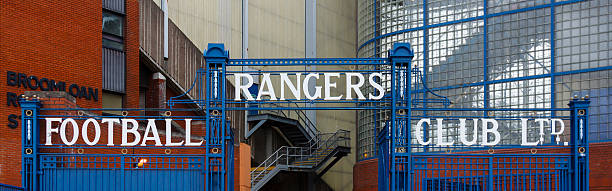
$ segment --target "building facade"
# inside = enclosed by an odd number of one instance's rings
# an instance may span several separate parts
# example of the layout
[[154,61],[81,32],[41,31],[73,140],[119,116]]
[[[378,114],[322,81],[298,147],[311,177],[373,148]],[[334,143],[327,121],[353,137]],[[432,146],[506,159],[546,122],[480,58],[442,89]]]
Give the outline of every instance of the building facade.
[[[299,58],[308,57],[331,58],[352,58],[356,56],[357,20],[357,1],[334,0],[280,1],[267,0],[263,1],[234,0],[224,1],[211,0],[201,1],[170,1],[168,3],[168,16],[200,50],[206,49],[210,42],[223,43],[228,50],[231,58]],[[342,129],[351,131],[351,139],[355,139],[354,125],[356,120],[354,111],[316,111],[309,114],[311,120],[315,123],[318,131],[330,133]],[[333,190],[352,190],[352,172],[355,158],[353,151],[330,169],[322,178]],[[256,161],[264,160],[279,147],[288,143],[280,137],[275,137],[273,146],[268,149],[258,150],[254,147],[252,152],[258,156]],[[280,68],[268,67],[251,68],[246,70],[276,70]],[[154,0],[155,4],[161,7],[163,0]],[[279,85],[279,80],[273,80],[274,85]],[[276,131],[266,132],[276,136]],[[245,70],[245,68],[235,68],[232,70]],[[311,42],[313,46],[307,46],[307,42]],[[333,70],[335,66],[330,66],[328,70]],[[343,83],[339,83],[337,87],[343,87]],[[351,141],[353,149],[355,142]],[[260,164],[254,162],[254,167]],[[276,95],[280,94],[276,88]],[[315,34],[310,37],[306,34]]]
[[[211,42],[224,43],[231,58],[285,58],[386,57],[395,42],[410,42],[415,54],[413,62],[424,74],[426,84],[436,93],[450,98],[454,108],[566,108],[573,95],[590,96],[591,190],[611,190],[612,186],[609,155],[612,144],[612,88],[611,41],[612,1],[604,0],[522,0],[418,1],[398,0],[266,1],[240,0],[168,1],[168,44],[164,45],[164,15],[161,0],[105,0],[97,3],[74,1],[0,2],[0,71],[2,99],[6,101],[0,108],[3,121],[0,130],[0,155],[0,183],[19,186],[21,182],[21,126],[18,100],[25,91],[61,91],[75,98],[75,104],[83,108],[165,108],[169,98],[187,93],[186,97],[195,98],[188,91],[204,61],[203,52]],[[295,187],[306,190],[376,190],[378,182],[377,137],[389,113],[375,110],[341,111],[317,110],[303,113],[319,132],[350,131],[350,151],[319,178],[316,173],[289,172],[274,178],[263,190],[284,190]],[[232,116],[235,120],[236,173],[235,190],[250,190],[252,186],[251,173],[278,149],[284,146],[295,146],[297,142],[287,135],[282,125],[274,124],[250,134],[249,130],[258,123],[249,121],[247,113],[237,113]],[[257,67],[233,67],[235,71],[248,70],[263,71],[280,69],[273,66]],[[511,145],[518,140],[518,134],[508,133],[501,141]],[[453,141],[458,136],[448,128],[443,138]],[[347,70],[342,66],[324,66],[324,70]],[[121,115],[115,111],[106,111],[104,115]],[[374,92],[373,87],[364,87],[363,92]],[[287,119],[296,120],[301,117],[288,115]],[[336,86],[344,87],[344,78]],[[168,54],[164,55],[164,46],[168,46]],[[278,86],[280,80],[274,80],[273,85]],[[391,82],[383,81],[388,89]]]
[[[148,108],[167,109],[167,99],[186,93],[196,77],[196,70],[201,66],[202,53],[171,20],[169,29],[171,42],[169,58],[163,59],[163,41],[157,40],[163,33],[163,20],[158,18],[164,13],[152,1],[106,0],[95,3],[84,3],[80,1],[65,1],[59,2],[45,1],[24,3],[4,1],[0,3],[1,33],[0,46],[3,50],[0,54],[3,61],[0,65],[3,82],[0,86],[6,104],[2,105],[1,113],[6,121],[2,123],[0,141],[0,151],[7,154],[0,157],[0,185],[22,186],[22,151],[21,115],[19,101],[27,91],[30,99],[34,94],[41,98],[42,108],[98,108],[101,116],[118,117],[126,112],[131,116],[145,115],[159,116],[164,113],[144,110]],[[247,147],[238,148],[240,144],[236,141],[236,161],[244,158],[242,166],[250,166]],[[250,183],[246,177],[247,171],[236,175],[236,188],[247,187]],[[117,149],[86,149],[82,152],[93,154],[118,153]],[[245,121],[243,114],[232,116],[236,124]],[[197,107],[192,105],[182,105],[177,107],[187,110]],[[144,112],[120,111],[124,108],[140,109]],[[202,115],[194,110],[193,112],[178,112],[184,115]],[[176,129],[174,133],[184,137],[184,129]],[[115,132],[115,140],[120,140],[120,132]],[[51,93],[34,93],[39,91]],[[73,149],[69,153],[78,152]],[[242,163],[235,162],[238,167]]]
[[[78,106],[90,108],[101,108],[106,106],[139,107],[139,75],[126,75],[126,73],[139,73],[138,40],[138,1],[127,0],[120,6],[98,3],[84,4],[80,1],[41,1],[25,3],[10,1],[0,2],[1,15],[0,42],[2,63],[0,67],[4,83],[0,84],[0,89],[3,93],[2,99],[6,101],[0,112],[5,120],[1,128],[2,136],[0,137],[1,153],[8,153],[0,158],[0,182],[13,185],[21,185],[21,154],[20,116],[18,100],[25,91],[64,91],[76,98]],[[106,67],[113,67],[113,74],[104,72]],[[104,80],[119,77],[113,84]],[[104,58],[112,58],[119,62],[113,62]]]
[[[592,99],[589,136],[595,151],[591,157],[591,189],[610,189],[610,174],[598,167],[602,164],[609,163],[599,149],[608,148],[612,139],[610,115],[611,83],[612,68],[610,64],[610,34],[611,28],[609,11],[612,7],[611,2],[604,0],[582,1],[571,0],[565,1],[498,1],[492,0],[450,1],[358,0],[358,57],[385,57],[395,42],[410,42],[415,53],[413,64],[422,70],[428,87],[438,94],[447,96],[456,108],[568,108],[567,104],[574,95],[581,96],[589,95]],[[377,147],[375,137],[384,125],[388,112],[358,111],[356,162],[355,170],[355,188],[375,188],[376,182],[370,171],[375,168]],[[504,135],[502,143],[518,142],[518,133]],[[456,132],[445,132],[444,139],[457,140]]]

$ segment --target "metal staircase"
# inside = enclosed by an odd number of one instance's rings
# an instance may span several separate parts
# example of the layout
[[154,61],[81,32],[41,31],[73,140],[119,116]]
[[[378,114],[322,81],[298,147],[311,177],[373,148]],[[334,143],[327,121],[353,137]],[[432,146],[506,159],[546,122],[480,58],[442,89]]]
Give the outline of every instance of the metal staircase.
[[[252,128],[246,130],[245,138],[249,138],[253,134],[259,129],[263,127],[268,127],[270,126],[283,127],[278,129],[289,142],[294,146],[310,141],[318,135],[319,133],[315,126],[315,124],[308,118],[303,110],[275,110],[261,110],[249,113],[247,120]],[[272,108],[277,107],[304,107],[294,103],[277,104],[275,103],[260,103],[255,106]]]
[[[258,166],[251,169],[251,190],[256,191],[260,189],[269,181],[282,171],[293,171],[314,172],[321,176],[327,172],[338,160],[350,153],[350,132],[345,130],[339,130],[334,133],[320,133],[313,137],[306,143],[298,147],[293,147],[283,146],[277,150],[263,162]],[[331,158],[335,158],[332,162],[327,163]],[[325,168],[321,170],[324,166]]]

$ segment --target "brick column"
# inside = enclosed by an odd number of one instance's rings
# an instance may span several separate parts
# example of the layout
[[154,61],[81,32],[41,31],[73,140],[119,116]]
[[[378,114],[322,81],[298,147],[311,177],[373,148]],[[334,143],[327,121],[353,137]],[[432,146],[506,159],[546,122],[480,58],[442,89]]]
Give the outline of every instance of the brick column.
[[234,182],[235,187],[234,190],[243,191],[251,191],[251,178],[250,174],[251,166],[251,149],[250,145],[244,143],[240,143],[238,147],[235,148],[234,161],[235,159],[235,178],[234,176],[235,184]]
[[[166,79],[164,75],[158,72],[152,75],[152,77],[148,94],[149,99],[147,100],[146,105],[147,108],[166,108]],[[159,112],[153,112],[147,114],[149,115],[158,115],[162,114],[163,111]]]

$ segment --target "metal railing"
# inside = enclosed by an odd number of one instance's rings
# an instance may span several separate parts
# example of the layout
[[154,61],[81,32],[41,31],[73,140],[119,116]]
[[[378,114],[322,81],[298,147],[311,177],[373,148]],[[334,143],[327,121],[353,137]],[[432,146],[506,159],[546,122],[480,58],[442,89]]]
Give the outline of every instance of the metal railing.
[[293,102],[286,103],[262,103],[252,104],[254,103],[248,104],[253,106],[270,108],[272,109],[260,110],[258,114],[273,114],[287,118],[293,119],[297,120],[300,124],[306,131],[309,135],[311,139],[319,134],[320,134],[315,125],[306,115],[305,110],[275,110],[272,108],[293,107],[305,107]]
[[270,171],[282,165],[287,166],[298,159],[304,159],[309,157],[311,152],[309,148],[305,147],[293,147],[283,146],[277,150],[258,166],[250,173],[251,177],[252,185],[253,186],[257,183],[259,178],[263,178]]
[[310,145],[311,151],[316,151],[320,149],[322,149],[333,148],[342,146],[345,147],[349,147],[350,145],[349,140],[350,142],[350,131],[341,129],[333,133],[322,133],[318,135],[318,139],[324,141],[320,141],[318,144],[314,144]]
[[19,187],[6,184],[4,184],[0,183],[0,191],[21,191],[24,189],[20,187]]
[[[280,166],[285,167],[304,167],[299,165],[293,165],[294,162],[303,161],[313,157],[315,153],[321,149],[335,148],[340,146],[345,147],[350,147],[350,131],[344,130],[339,130],[334,133],[319,133],[308,142],[314,143],[301,147],[293,147],[283,146],[277,150],[265,160],[250,173],[251,176],[252,186],[255,186],[258,182],[262,181],[265,176],[268,175],[268,171],[271,171]],[[318,166],[324,159],[321,159],[316,161],[316,162],[312,167]],[[313,140],[324,140],[322,141],[315,141]],[[322,154],[330,154],[328,153],[319,153]]]

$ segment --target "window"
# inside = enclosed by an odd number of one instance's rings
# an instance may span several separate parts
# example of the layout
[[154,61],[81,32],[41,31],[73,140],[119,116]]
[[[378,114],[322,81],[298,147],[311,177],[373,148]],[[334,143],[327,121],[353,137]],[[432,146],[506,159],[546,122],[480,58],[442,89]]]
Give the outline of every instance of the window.
[[125,93],[125,76],[126,78],[125,67],[124,36],[124,30],[125,17],[122,13],[111,11],[107,8],[103,9],[102,30],[102,43],[103,49],[102,53],[103,69],[103,89],[107,91],[121,94]]
[[124,17],[121,15],[106,11],[103,11],[103,21],[102,25],[103,37],[102,43],[104,48],[109,48],[118,50],[123,51],[124,46],[123,43],[123,39]]
[[103,27],[102,25],[103,32],[109,34],[114,35],[119,37],[123,37],[123,30],[124,20],[123,16],[120,16],[116,14],[105,11],[103,13]]
[[[114,109],[123,108],[123,96],[121,95],[103,91],[102,94],[102,108],[109,109]],[[121,115],[121,111],[111,110],[106,111],[106,110],[102,112],[106,115]]]

